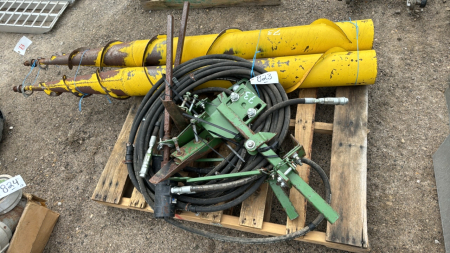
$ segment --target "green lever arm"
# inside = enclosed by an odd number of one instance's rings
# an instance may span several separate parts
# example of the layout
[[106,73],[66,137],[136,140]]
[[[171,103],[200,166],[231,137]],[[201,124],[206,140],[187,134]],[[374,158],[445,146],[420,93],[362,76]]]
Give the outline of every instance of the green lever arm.
[[295,208],[292,204],[289,198],[281,187],[277,184],[276,180],[268,180],[269,184],[271,187],[275,195],[280,202],[288,217],[292,220],[298,217],[299,216]]
[[[286,173],[291,167],[271,149],[268,149],[261,153],[274,167],[278,175],[292,184],[295,188],[301,192],[304,196],[314,207],[318,209],[330,223],[334,223],[339,217],[339,216],[326,201],[321,198],[315,191],[294,172],[291,169],[290,172]],[[251,149],[247,148],[249,152],[255,152],[259,149],[263,149],[269,147],[265,143],[270,139],[260,133],[254,133],[226,104],[222,103],[217,106],[217,110],[248,140],[252,140],[255,144]],[[277,197],[290,218],[294,217],[296,213],[295,214],[290,210],[293,208],[291,202],[286,200],[286,195],[281,193],[278,184],[275,188],[273,181],[271,185]]]

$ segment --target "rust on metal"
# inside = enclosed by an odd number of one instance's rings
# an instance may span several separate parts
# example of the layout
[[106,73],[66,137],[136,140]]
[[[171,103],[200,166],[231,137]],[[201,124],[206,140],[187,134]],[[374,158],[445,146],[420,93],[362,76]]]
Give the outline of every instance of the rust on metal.
[[178,40],[176,55],[174,66],[177,67],[181,62],[184,44],[185,37],[187,24],[187,21],[189,13],[189,8],[190,4],[187,0],[184,3],[182,16],[180,30]]
[[[105,56],[105,54],[107,50],[110,46],[112,44],[117,42],[121,42],[117,40],[115,40],[108,42],[102,49],[100,59],[100,64],[99,62],[98,66],[102,67],[104,62]],[[112,62],[114,62],[113,60]]]
[[165,108],[169,113],[170,116],[178,130],[181,131],[185,129],[189,124],[189,120],[185,117],[183,115],[184,111],[177,105],[172,101],[165,100],[161,100]]
[[[160,59],[162,59],[162,54],[158,49],[158,47],[154,47],[152,51],[147,55],[146,60],[145,62],[147,66],[153,66],[160,65]],[[161,47],[164,46],[165,43],[167,48],[167,44],[166,41],[163,41],[159,44],[161,44]]]
[[5,214],[0,215],[0,221],[10,228],[13,233],[20,219],[25,208],[27,202],[26,198],[22,198],[16,207],[15,207],[10,211]]
[[[167,37],[166,42],[167,40],[166,49],[166,77],[165,94],[164,101],[171,101],[172,93],[171,89],[172,83],[172,64],[173,42],[173,16],[168,14],[167,25]],[[165,108],[164,123],[164,134],[165,132],[164,139],[166,140],[170,139],[171,127],[171,118],[168,110]],[[169,161],[170,157],[170,146],[164,146],[164,150],[163,161],[161,167],[163,167]]]
[[[72,59],[76,54],[81,53],[87,50],[89,50],[89,48],[82,47],[77,49],[76,49],[71,52],[68,56],[67,61],[67,65],[69,69],[72,69],[73,68],[73,64]],[[80,58],[81,60],[81,57]]]
[[[68,63],[68,58],[67,54],[64,54],[60,56],[56,56],[49,58],[43,58],[38,61],[42,64],[51,65],[67,65]],[[97,58],[97,56],[101,49],[91,49],[84,53],[83,59],[81,63],[81,65],[89,65],[94,66]],[[76,65],[80,64],[82,53],[77,53],[71,57],[71,64],[75,64]]]
[[[204,156],[213,150],[209,149],[208,149],[204,152],[200,152],[192,154],[189,158],[183,161],[182,162],[179,160],[180,159],[171,160],[163,166],[161,168],[150,180],[150,183],[155,184],[156,184],[167,179],[184,168],[189,164],[194,161]],[[181,153],[185,154],[190,151],[189,150],[185,150],[185,147],[181,147]],[[176,162],[180,162],[182,163],[178,163]]]
[[[104,54],[101,59],[101,64],[106,66],[125,66],[125,59],[128,55],[128,54],[121,51],[121,49],[125,48],[130,47],[130,42],[126,42],[128,43],[122,43],[114,45],[110,47],[110,45],[105,46],[102,52],[102,54]],[[110,43],[110,44],[118,42],[119,41],[114,41]]]
[[[159,35],[155,35],[157,36],[154,36],[148,41],[146,46],[143,52],[144,52],[142,63],[143,68],[144,67],[148,65],[152,65],[153,64],[149,64],[151,63],[152,56],[151,58],[149,53],[148,57],[149,58],[147,58],[146,53],[149,47],[153,41],[157,39]],[[149,62],[149,63],[147,63],[147,59]]]

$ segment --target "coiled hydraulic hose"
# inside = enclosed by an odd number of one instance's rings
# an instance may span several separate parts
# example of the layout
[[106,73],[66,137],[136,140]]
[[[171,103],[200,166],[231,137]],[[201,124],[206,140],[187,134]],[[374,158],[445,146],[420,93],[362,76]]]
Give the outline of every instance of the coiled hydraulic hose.
[[[140,170],[151,139],[156,137],[163,139],[164,107],[160,99],[165,93],[165,77],[163,76],[151,89],[145,97],[139,107],[131,129],[127,147],[126,160],[129,176],[134,186],[144,197],[147,203],[154,209],[155,191],[155,186],[148,181],[157,171],[158,166],[153,164],[149,167],[148,174],[144,179],[139,176]],[[174,84],[172,90],[175,95],[172,99],[175,103],[181,103],[186,92],[197,94],[215,92],[226,92],[228,95],[231,91],[216,87],[193,90],[206,82],[212,80],[228,80],[235,82],[250,77],[252,70],[255,75],[260,75],[266,71],[239,57],[228,55],[208,55],[190,60],[173,69]],[[266,173],[259,176],[254,176],[242,179],[227,179],[198,182],[192,185],[197,191],[189,196],[181,195],[177,197],[177,208],[193,212],[211,212],[224,210],[241,203],[257,190],[267,178]],[[267,105],[266,110],[251,127],[255,133],[262,131],[278,134],[267,144],[274,149],[283,142],[288,132],[290,117],[290,105],[306,103],[304,99],[289,100],[283,88],[279,83],[258,86],[257,91],[260,97]],[[237,144],[236,149],[219,164],[210,170],[205,176],[266,169],[271,169],[269,162],[261,155],[250,156],[242,145],[244,140]],[[167,222],[188,231],[211,238],[230,242],[253,243],[266,243],[293,239],[303,235],[313,229],[325,218],[320,214],[310,225],[299,231],[284,236],[267,238],[237,238],[218,235],[188,227],[172,219],[166,219]],[[321,177],[326,188],[326,202],[330,202],[331,194],[327,176],[319,166],[308,159],[301,160],[315,169]],[[190,168],[190,170],[207,172],[203,169]],[[154,163],[160,163],[159,159]]]

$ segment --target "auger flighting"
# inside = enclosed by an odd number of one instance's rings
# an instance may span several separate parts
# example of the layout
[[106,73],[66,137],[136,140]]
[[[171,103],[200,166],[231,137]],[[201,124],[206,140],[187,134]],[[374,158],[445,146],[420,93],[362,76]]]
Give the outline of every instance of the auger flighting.
[[[308,25],[302,26],[246,31],[231,29],[218,34],[191,36],[186,36],[181,62],[185,62],[204,55],[229,54],[252,60],[259,39],[255,65],[262,67],[267,71],[277,71],[280,82],[287,92],[291,92],[299,87],[306,88],[330,86],[366,85],[375,83],[377,72],[377,62],[376,53],[372,49],[374,32],[372,20],[335,23],[325,19],[319,19]],[[76,81],[65,76],[62,79],[23,87],[21,85],[12,87],[16,92],[41,91],[53,96],[68,92],[81,96],[85,94],[104,94],[120,99],[132,96],[144,96],[157,81],[165,75],[166,43],[166,35],[159,35],[150,40],[142,40],[125,43],[117,41],[109,43],[102,48],[92,49],[81,48],[65,55],[26,61],[25,65],[39,64],[40,67],[52,65],[67,65],[70,69],[74,66],[119,67],[120,69],[105,72],[97,71],[90,75],[77,76]],[[229,87],[232,83],[222,80],[215,80],[205,83],[203,87]],[[174,43],[178,42],[176,37]]]

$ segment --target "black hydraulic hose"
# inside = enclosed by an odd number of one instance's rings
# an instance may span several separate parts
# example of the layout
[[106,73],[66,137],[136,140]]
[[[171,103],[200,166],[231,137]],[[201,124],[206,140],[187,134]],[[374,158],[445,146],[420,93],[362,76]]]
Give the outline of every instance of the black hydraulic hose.
[[[165,75],[159,81],[155,83],[143,99],[137,111],[129,136],[126,153],[126,162],[130,180],[135,187],[144,197],[149,206],[154,208],[155,192],[155,186],[147,180],[157,173],[160,167],[154,164],[149,165],[147,178],[140,178],[139,173],[152,136],[162,139],[164,133],[163,129],[164,121],[164,107],[161,101],[165,94]],[[249,79],[252,71],[256,75],[266,72],[263,68],[258,67],[239,57],[228,55],[208,55],[190,60],[174,68],[172,89],[174,96],[172,100],[176,103],[181,103],[186,92],[193,94],[200,94],[218,92],[224,92],[229,95],[232,91],[221,87],[197,88],[205,82],[213,80],[227,80],[233,83],[245,78]],[[189,184],[199,191],[195,194],[177,196],[177,207],[181,209],[196,212],[211,212],[228,209],[239,204],[256,191],[268,177],[264,175],[244,178],[215,180]],[[262,85],[256,88],[259,96],[267,105],[264,113],[251,125],[251,129],[256,133],[260,131],[276,133],[276,135],[269,144],[277,143],[281,144],[288,133],[290,117],[290,110],[289,105],[303,103],[305,100],[289,100],[285,91],[279,83]],[[223,174],[258,170],[262,168],[271,168],[270,163],[261,155],[250,156],[242,146],[242,140],[235,149],[235,153],[231,153],[220,163],[213,168],[207,170],[199,168],[189,168],[185,171],[201,172],[208,175]],[[316,226],[324,218],[319,216],[312,224],[316,224],[295,233],[280,237],[270,238],[260,238],[261,242],[268,242],[291,239],[303,235]],[[211,233],[188,228],[174,220],[168,219],[170,223],[192,232],[222,240],[229,241],[233,240],[218,236],[217,238]],[[243,156],[246,162],[241,161],[236,154]],[[325,176],[324,185],[327,179],[325,173],[318,172],[321,176]],[[312,162],[310,166],[318,170]],[[306,159],[303,163],[310,164]],[[212,124],[217,128],[221,126]],[[249,243],[255,243],[251,239]]]
[[[324,219],[323,214],[319,214],[313,222],[307,226],[296,232],[280,236],[275,237],[253,238],[248,238],[227,236],[187,226],[180,222],[176,220],[169,218],[164,219],[169,223],[177,227],[192,233],[216,240],[227,242],[253,244],[272,243],[284,241],[288,240],[292,240],[298,237],[303,236],[310,231],[314,230]],[[302,158],[301,161],[308,165],[312,168],[318,173],[322,180],[325,186],[326,191],[325,196],[325,200],[329,205],[331,202],[331,189],[328,177],[321,167],[311,160],[306,158]]]
[[215,184],[209,185],[191,186],[191,191],[194,192],[204,192],[209,191],[226,190],[231,188],[235,188],[246,184],[251,182],[258,178],[258,176],[253,176],[249,177],[234,181],[225,183]]
[[258,179],[245,193],[231,201],[224,204],[219,205],[207,206],[197,206],[186,204],[179,202],[177,202],[177,207],[180,207],[180,209],[189,211],[194,212],[214,212],[228,209],[240,203],[241,203],[256,191],[261,185],[265,181],[266,177],[265,176],[261,176],[256,178]]

